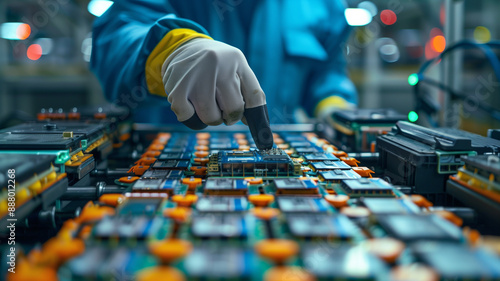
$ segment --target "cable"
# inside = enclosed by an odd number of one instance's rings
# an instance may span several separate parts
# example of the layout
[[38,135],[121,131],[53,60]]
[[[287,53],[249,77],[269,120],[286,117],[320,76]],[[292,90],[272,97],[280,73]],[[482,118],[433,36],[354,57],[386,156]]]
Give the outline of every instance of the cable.
[[[440,88],[442,90],[447,92],[454,98],[462,100],[465,100],[470,96],[462,92],[454,90],[446,85],[437,81],[429,79],[425,77],[421,77],[424,79],[418,81],[433,86]],[[488,113],[494,118],[500,121],[500,111],[490,106],[485,104],[478,101],[477,104],[476,102],[478,108]]]
[[[419,84],[422,82],[432,86],[437,87],[451,95],[452,99],[466,100],[468,96],[467,94],[457,91],[446,85],[437,81],[427,78],[424,74],[428,67],[444,58],[448,53],[461,48],[477,48],[481,50],[489,61],[492,67],[498,81],[500,81],[500,61],[491,48],[500,48],[500,41],[493,41],[485,44],[481,44],[468,40],[463,40],[451,46],[442,52],[440,55],[433,59],[424,62],[417,73],[418,81],[414,86],[414,93],[417,104],[416,112],[420,109],[420,103],[425,101],[420,97]],[[500,112],[492,107],[484,104],[478,101],[476,107],[490,114],[495,119],[500,120]],[[425,112],[431,125],[437,127],[437,122],[432,117],[430,112]]]
[[500,81],[500,61],[490,47],[491,46],[496,47],[496,48],[500,47],[500,42],[496,41],[497,42],[490,42],[486,44],[481,44],[474,42],[470,40],[464,40],[455,44],[443,51],[440,55],[433,59],[424,62],[421,67],[417,74],[422,75],[429,66],[438,61],[444,58],[444,56],[453,51],[460,48],[477,48],[483,51],[483,52],[488,59],[498,80]]

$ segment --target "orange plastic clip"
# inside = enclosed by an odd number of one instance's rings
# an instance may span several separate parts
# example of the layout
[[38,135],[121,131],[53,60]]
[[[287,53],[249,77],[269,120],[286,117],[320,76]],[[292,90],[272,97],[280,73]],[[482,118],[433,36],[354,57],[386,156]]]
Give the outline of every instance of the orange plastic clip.
[[201,178],[196,178],[193,177],[189,178],[183,178],[181,182],[186,185],[187,185],[189,189],[193,189],[200,185],[201,185],[202,181]]
[[142,176],[149,167],[150,166],[135,165],[129,169],[128,173],[133,173],[137,176]]
[[197,163],[199,163],[201,165],[206,166],[209,161],[209,158],[202,158],[196,157],[195,159],[194,157],[194,162]]
[[372,176],[371,174],[375,172],[366,167],[352,167],[353,171],[360,175],[362,177],[371,178]]
[[207,167],[199,166],[191,166],[190,169],[190,171],[193,171],[195,175],[199,176],[203,176],[206,175],[207,171]]
[[207,151],[195,151],[194,154],[197,158],[205,158],[209,156],[209,152]]
[[152,157],[144,157],[135,162],[136,165],[147,166],[149,166],[153,164],[157,159]]
[[344,161],[347,164],[352,167],[357,167],[360,162],[356,159],[351,157],[340,157],[340,160]]

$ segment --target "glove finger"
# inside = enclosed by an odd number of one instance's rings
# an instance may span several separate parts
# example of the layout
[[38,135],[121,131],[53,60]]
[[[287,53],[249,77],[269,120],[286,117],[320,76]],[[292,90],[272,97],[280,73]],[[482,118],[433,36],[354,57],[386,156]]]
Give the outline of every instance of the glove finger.
[[274,144],[272,132],[270,126],[267,107],[264,103],[264,105],[245,109],[244,115],[251,133],[256,145],[259,150],[264,150],[272,148]]
[[251,133],[256,145],[259,150],[269,149],[273,147],[273,139],[269,121],[265,95],[255,75],[245,60],[245,63],[240,66],[238,74],[240,76],[241,84],[241,89],[245,103],[245,108],[244,115]]
[[251,69],[246,61],[239,67],[238,74],[239,78],[240,76],[241,90],[245,103],[245,108],[252,108],[260,106],[266,104],[266,98],[264,93],[255,75]]
[[181,91],[175,89],[170,92],[170,93],[167,99],[171,103],[171,107],[172,111],[176,114],[178,121],[183,122],[187,120],[192,117],[195,113],[195,109],[189,100],[183,95]]
[[243,124],[247,125],[248,127],[248,123],[245,116],[243,116],[241,120]]
[[[203,93],[197,93],[190,96],[190,100],[194,107],[197,114],[202,122],[208,125],[214,126],[219,125],[223,123],[222,114],[218,104],[216,100],[215,94]],[[210,87],[207,85],[206,89],[214,89],[211,91],[215,91],[215,87]]]
[[241,91],[239,78],[233,71],[233,79],[230,81],[219,81],[217,85],[217,91],[216,96],[218,105],[222,112],[222,116],[225,124],[228,125],[232,125],[239,121],[243,116],[245,103],[242,96]]
[[199,117],[195,112],[193,116],[187,120],[182,122],[185,125],[191,129],[195,130],[199,130],[203,129],[207,127],[207,125],[203,123]]
[[172,111],[177,115],[178,120],[188,127],[192,129],[197,130],[203,129],[207,127],[207,125],[203,123],[196,112],[194,107],[185,97],[177,95],[178,92],[174,90],[168,97],[169,102],[171,103],[171,107]]

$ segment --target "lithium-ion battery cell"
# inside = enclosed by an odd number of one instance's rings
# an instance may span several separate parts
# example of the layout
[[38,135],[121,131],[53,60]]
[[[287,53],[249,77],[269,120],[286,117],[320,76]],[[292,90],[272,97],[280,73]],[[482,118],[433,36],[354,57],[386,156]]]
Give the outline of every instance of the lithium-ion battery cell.
[[167,160],[163,161],[157,160],[152,166],[153,169],[172,169],[185,170],[187,169],[189,165],[189,161],[181,160]]
[[8,170],[14,169],[15,173],[15,177],[17,184],[22,183],[31,178],[36,174],[41,174],[49,170],[50,170],[52,164],[55,160],[57,156],[47,155],[41,155],[19,154],[0,154],[0,188],[7,188],[9,180],[8,174]]
[[92,233],[92,237],[102,239],[135,239],[142,240],[154,235],[164,223],[164,219],[159,217],[155,218],[151,218],[144,216],[114,216],[112,217],[105,217],[94,226]]
[[389,235],[406,242],[410,242],[422,240],[460,241],[463,237],[461,230],[451,223],[436,215],[414,215],[395,214],[391,215],[380,215],[376,216],[378,222]]
[[181,187],[181,182],[177,179],[164,179],[142,178],[137,180],[132,188],[132,192],[155,192],[166,193],[169,195],[175,194],[176,189]]
[[223,196],[230,195],[246,195],[248,190],[247,186],[247,182],[243,179],[219,178],[209,178],[206,182],[204,189],[204,193],[207,195],[219,195]]
[[464,244],[445,242],[439,242],[425,241],[423,242],[417,242],[411,245],[412,252],[422,261],[436,270],[443,280],[500,280],[500,258],[491,252],[479,247],[475,248]]
[[237,150],[239,147],[239,145],[235,140],[227,138],[228,139],[218,141],[216,142],[211,142],[209,146],[209,149],[212,150]]
[[362,204],[369,209],[371,213],[375,215],[392,214],[416,214],[421,212],[420,208],[411,201],[406,199],[394,198],[368,198],[366,197],[361,199]]
[[263,177],[292,176],[300,172],[300,164],[295,165],[291,158],[282,150],[273,148],[268,150],[262,151],[253,150],[249,151],[220,151],[216,154],[211,154],[208,166],[208,173],[213,176],[240,177],[240,176],[247,177],[254,176]]
[[155,215],[157,210],[159,206],[163,200],[163,198],[156,198],[150,197],[146,198],[136,197],[129,197],[126,201],[117,208],[117,215],[127,215],[131,216],[144,215],[150,217]]
[[303,147],[295,148],[296,153],[300,155],[311,154],[324,152],[322,151],[324,150],[318,147],[314,146],[312,147]]
[[174,194],[176,194],[176,190],[181,187],[181,184],[179,180],[177,179],[168,179],[166,180],[165,180],[158,191],[163,192],[167,192],[170,196]]
[[307,140],[307,138],[301,135],[285,134],[283,134],[282,138],[287,142],[306,142]]
[[253,269],[252,266],[253,252],[247,249],[227,246],[225,247],[216,247],[207,245],[205,246],[195,247],[191,253],[186,258],[183,263],[186,271],[188,279],[203,279],[226,280],[250,280],[251,273]]
[[178,146],[176,147],[168,147],[164,148],[162,152],[165,154],[168,153],[188,153],[192,152],[193,148],[191,147]]
[[344,180],[354,179],[358,179],[362,177],[361,176],[352,170],[342,170],[338,169],[336,170],[320,171],[318,174],[320,179],[321,179],[329,183],[339,183]]
[[166,160],[190,160],[192,156],[192,153],[184,152],[185,153],[177,152],[171,152],[167,153],[163,152],[158,158],[158,159],[163,161]]
[[379,259],[361,247],[342,244],[330,244],[320,243],[319,245],[314,244],[302,246],[302,259],[304,262],[305,269],[312,273],[320,280],[384,280],[383,276],[388,274],[388,267]]
[[73,137],[67,138],[62,137],[62,134],[44,134],[22,133],[0,132],[0,149],[3,150],[65,150],[76,151],[81,148],[82,140],[85,140],[85,134],[73,134]]
[[318,171],[333,170],[338,169],[345,170],[349,170],[353,169],[349,165],[342,161],[323,161],[321,162],[314,162],[310,164],[313,170],[314,171]]
[[243,239],[247,237],[247,226],[244,215],[237,213],[200,213],[192,218],[191,230],[193,235],[200,238],[234,238]]
[[277,198],[278,205],[281,211],[287,213],[300,212],[309,212],[313,213],[322,212],[326,212],[329,208],[329,206],[325,200],[321,198],[303,197],[299,197],[291,196],[289,197],[281,196]]
[[171,171],[167,170],[163,170],[155,169],[153,170],[147,170],[142,176],[142,178],[149,178],[160,179],[164,179],[168,177]]
[[52,121],[50,122],[26,123],[5,129],[0,132],[8,131],[12,134],[25,134],[46,135],[50,134],[59,135],[62,140],[62,132],[72,132],[73,136],[77,134],[83,134],[85,139],[86,139],[89,145],[98,139],[101,138],[106,128],[104,124],[90,123],[77,122],[69,121]]
[[342,189],[346,192],[349,196],[354,197],[371,196],[376,197],[394,197],[393,187],[385,181],[379,178],[359,178],[361,179],[349,180],[343,180],[341,184]]
[[184,171],[182,170],[170,170],[170,173],[169,173],[167,178],[170,179],[179,179],[183,177],[184,175]]
[[248,202],[246,197],[221,196],[204,196],[199,199],[196,204],[196,210],[203,212],[241,212],[247,210],[248,206]]
[[291,233],[296,237],[309,238],[328,238],[346,240],[352,239],[356,233],[357,229],[353,222],[351,222],[345,215],[333,215],[321,213],[313,213],[311,214],[292,214],[286,216],[287,223]]
[[311,153],[313,154],[308,154],[304,155],[305,160],[310,162],[329,161],[339,161],[339,158],[330,153]]
[[276,193],[280,195],[307,195],[305,194],[313,195],[318,194],[318,187],[314,181],[308,179],[288,178],[278,178],[273,180],[274,184],[276,188]]
[[306,140],[307,141],[292,141],[289,143],[291,148],[297,148],[312,147],[313,145],[312,143]]
[[151,178],[152,179],[146,178],[141,178],[134,183],[132,190],[135,191],[156,191],[160,190],[163,184],[164,180],[165,179],[161,179]]

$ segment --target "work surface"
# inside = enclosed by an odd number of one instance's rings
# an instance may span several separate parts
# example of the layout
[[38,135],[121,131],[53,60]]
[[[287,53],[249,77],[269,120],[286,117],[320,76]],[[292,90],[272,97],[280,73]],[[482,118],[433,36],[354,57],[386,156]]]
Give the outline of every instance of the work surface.
[[[136,125],[134,130],[118,133],[106,127],[98,134],[73,130],[73,136],[65,142],[56,141],[60,148],[47,138],[53,159],[31,165],[28,170],[38,166],[41,184],[38,190],[33,182],[16,187],[30,192],[17,207],[18,212],[36,200],[41,200],[31,211],[40,210],[47,198],[38,198],[57,187],[60,192],[55,211],[62,213],[78,203],[83,206],[77,216],[57,217],[56,229],[41,246],[36,246],[24,257],[17,255],[16,273],[8,276],[9,280],[37,280],[41,278],[68,280],[366,280],[430,280],[462,278],[470,280],[500,279],[500,259],[481,242],[475,231],[461,228],[462,220],[453,213],[432,208],[432,202],[417,194],[405,195],[404,190],[374,176],[374,171],[326,139],[312,125],[274,127],[275,149],[257,152],[249,133],[240,127],[196,133],[177,128],[161,128],[145,125]],[[85,147],[73,148],[70,140],[86,137],[89,141]],[[69,155],[54,152],[54,149],[67,149]],[[24,148],[15,146],[12,153],[19,153]]]

